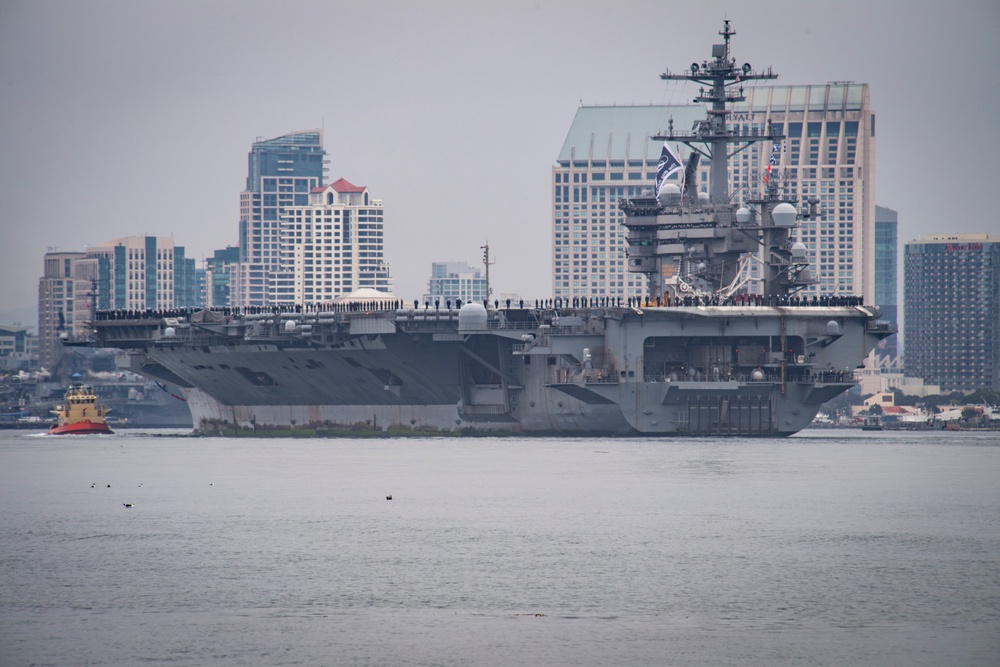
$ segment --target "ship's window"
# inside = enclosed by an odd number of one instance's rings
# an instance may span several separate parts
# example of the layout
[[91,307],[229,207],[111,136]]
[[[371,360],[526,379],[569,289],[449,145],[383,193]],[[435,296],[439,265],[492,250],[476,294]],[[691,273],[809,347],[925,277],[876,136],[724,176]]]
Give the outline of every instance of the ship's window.
[[524,365],[530,365],[531,361],[531,357],[529,356],[525,356],[524,359]]
[[551,356],[547,358],[547,364],[550,365],[556,365],[556,358]]

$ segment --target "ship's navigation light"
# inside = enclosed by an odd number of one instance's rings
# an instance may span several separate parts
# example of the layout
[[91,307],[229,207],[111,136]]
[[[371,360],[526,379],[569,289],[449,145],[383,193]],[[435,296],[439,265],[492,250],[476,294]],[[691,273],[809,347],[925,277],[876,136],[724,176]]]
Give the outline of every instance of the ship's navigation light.
[[748,63],[744,63],[742,67],[742,70],[745,75],[750,73],[752,69],[750,64]]
[[696,74],[699,70],[699,65],[696,63],[692,63],[691,66],[691,72]]

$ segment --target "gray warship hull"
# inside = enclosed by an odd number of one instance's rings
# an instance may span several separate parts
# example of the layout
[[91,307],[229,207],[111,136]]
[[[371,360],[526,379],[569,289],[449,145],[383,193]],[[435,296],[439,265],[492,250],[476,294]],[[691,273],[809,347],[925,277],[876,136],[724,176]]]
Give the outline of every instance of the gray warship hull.
[[305,429],[339,432],[572,434],[577,435],[789,435],[809,425],[822,404],[854,385],[852,372],[890,328],[877,321],[878,311],[861,306],[708,306],[635,308],[490,310],[470,303],[460,311],[400,310],[354,313],[267,313],[202,323],[160,319],[97,321],[99,344],[121,348],[120,365],[152,379],[177,385],[185,395],[197,433],[268,432]]
[[[182,388],[198,432],[281,432],[290,429],[400,433],[455,432],[602,435],[789,435],[809,425],[822,404],[854,385],[853,374],[879,340],[895,332],[856,297],[804,296],[815,285],[806,245],[795,233],[799,220],[834,220],[814,196],[797,208],[796,179],[784,179],[761,151],[763,191],[729,194],[729,156],[763,142],[771,153],[784,139],[783,128],[770,122],[746,135],[726,124],[731,105],[742,101],[745,83],[776,78],[772,71],[737,65],[730,52],[731,26],[726,19],[711,59],[660,79],[697,82],[707,117],[688,130],[672,127],[651,137],[664,141],[652,191],[619,199],[629,272],[645,276],[645,298],[629,297],[623,309],[620,296],[558,298],[515,309],[472,303],[457,309],[405,308],[379,309],[391,296],[368,302],[254,306],[223,312],[176,313],[174,318],[103,313],[94,323],[95,345],[124,349],[123,367]],[[589,186],[591,202],[602,185],[574,186],[583,226]],[[700,159],[707,159],[709,192],[696,192]],[[692,149],[685,167],[671,145],[683,144]],[[750,261],[762,264],[752,289]]]

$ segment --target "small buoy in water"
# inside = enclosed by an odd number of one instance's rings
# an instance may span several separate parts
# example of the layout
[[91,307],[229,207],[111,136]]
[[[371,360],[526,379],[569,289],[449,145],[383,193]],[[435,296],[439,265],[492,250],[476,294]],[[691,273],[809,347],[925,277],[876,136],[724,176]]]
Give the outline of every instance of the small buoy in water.
[[123,503],[124,507],[128,508],[132,508],[134,507],[133,503]]
[[391,494],[386,496],[386,500],[392,500],[393,498]]
[[109,484],[108,483],[107,488],[111,488],[111,485]]
[[96,483],[92,483],[91,488],[95,488],[96,487]]

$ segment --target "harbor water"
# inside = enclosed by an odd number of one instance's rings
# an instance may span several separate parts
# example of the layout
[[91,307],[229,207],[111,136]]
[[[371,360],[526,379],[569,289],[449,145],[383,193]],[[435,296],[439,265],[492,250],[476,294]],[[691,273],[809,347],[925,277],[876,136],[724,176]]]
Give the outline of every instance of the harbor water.
[[59,437],[0,431],[0,665],[37,665],[996,665],[1000,651],[1000,437],[995,433],[923,433],[810,430],[786,439],[563,439],[549,438],[257,439],[192,438],[180,432],[124,432],[109,436]]

